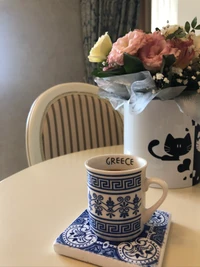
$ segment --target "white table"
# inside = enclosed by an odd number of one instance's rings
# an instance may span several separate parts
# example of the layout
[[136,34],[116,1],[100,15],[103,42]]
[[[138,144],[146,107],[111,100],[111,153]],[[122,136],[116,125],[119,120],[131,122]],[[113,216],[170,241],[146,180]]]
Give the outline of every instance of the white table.
[[[34,266],[42,267],[57,266],[84,267],[92,265],[81,262],[59,255],[54,252],[52,244],[56,238],[87,206],[86,173],[84,165],[84,161],[90,157],[98,154],[109,153],[123,153],[123,146],[116,146],[85,151],[71,154],[47,161],[26,169],[4,180],[0,184],[0,266],[27,266]],[[163,263],[163,267],[200,267],[200,185],[184,189],[178,189],[170,190],[167,198],[160,208],[172,213],[172,223],[167,246]],[[161,189],[150,188],[147,195],[147,199],[150,206],[161,194]]]

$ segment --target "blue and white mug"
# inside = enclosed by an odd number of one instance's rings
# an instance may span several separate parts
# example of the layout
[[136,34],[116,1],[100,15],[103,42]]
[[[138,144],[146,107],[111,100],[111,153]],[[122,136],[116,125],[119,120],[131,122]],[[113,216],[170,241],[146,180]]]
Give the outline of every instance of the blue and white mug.
[[[158,178],[146,178],[146,173],[147,161],[140,157],[122,154],[108,154],[94,157],[87,160],[85,164],[87,171],[88,201],[88,206],[89,222],[91,230],[99,237],[111,241],[126,241],[136,237],[143,231],[144,225],[151,217],[153,213],[164,201],[167,195],[168,187],[165,181]],[[153,183],[158,184],[163,189],[163,193],[160,199],[151,207],[147,209],[145,207],[145,193],[148,189],[149,185]]]

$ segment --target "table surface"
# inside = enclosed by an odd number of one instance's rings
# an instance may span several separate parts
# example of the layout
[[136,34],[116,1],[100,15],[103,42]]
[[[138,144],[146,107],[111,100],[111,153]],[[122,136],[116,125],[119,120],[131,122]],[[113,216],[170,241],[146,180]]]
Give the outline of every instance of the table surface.
[[[108,153],[123,153],[123,146],[115,146],[113,147],[101,148],[74,153],[50,160],[41,163],[26,169],[7,178],[0,183],[0,266],[29,266],[48,267],[53,266],[88,267],[93,265],[85,263],[56,254],[53,249],[53,243],[56,238],[87,206],[86,171],[84,165],[85,160],[96,155]],[[172,222],[163,263],[163,267],[200,267],[200,185],[183,189],[170,189],[167,198],[160,208],[172,214]],[[152,204],[158,199],[162,192],[160,189],[150,188],[147,193],[147,202],[149,207]]]

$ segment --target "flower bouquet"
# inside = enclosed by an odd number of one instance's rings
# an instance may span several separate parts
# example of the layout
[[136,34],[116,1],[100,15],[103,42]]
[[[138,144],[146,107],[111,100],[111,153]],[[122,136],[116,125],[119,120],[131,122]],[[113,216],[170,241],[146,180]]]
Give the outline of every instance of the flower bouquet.
[[157,29],[152,33],[147,33],[137,29],[128,33],[113,44],[107,32],[101,36],[88,55],[89,61],[97,63],[97,67],[93,70],[94,79],[100,89],[99,92],[100,97],[108,98],[115,109],[124,113],[124,153],[141,156],[148,161],[147,176],[156,176],[166,181],[170,188],[185,187],[191,186],[200,182],[200,124],[200,72],[200,35],[195,34],[200,27],[197,23],[197,18],[194,18],[191,23],[186,22],[184,26],[174,25],[168,25],[161,29]]
[[107,33],[101,36],[90,52],[88,57],[90,62],[98,63],[97,67],[92,73],[95,77],[95,81],[101,89],[100,95],[109,99],[113,106],[117,109],[123,106],[124,102],[128,100],[131,108],[132,112],[139,113],[143,111],[152,99],[158,99],[165,100],[174,99],[178,105],[181,111],[185,113],[196,121],[200,122],[200,109],[198,109],[200,102],[200,36],[195,35],[195,30],[200,30],[200,25],[198,25],[196,16],[191,23],[186,22],[184,27],[177,25],[168,25],[159,30],[158,28],[152,33],[146,33],[141,30],[137,30],[131,31],[113,43]]

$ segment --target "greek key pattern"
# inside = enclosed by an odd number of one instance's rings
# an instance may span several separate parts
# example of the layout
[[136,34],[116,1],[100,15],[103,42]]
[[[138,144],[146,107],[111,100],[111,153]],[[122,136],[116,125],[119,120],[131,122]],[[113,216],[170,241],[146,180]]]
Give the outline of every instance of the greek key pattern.
[[97,189],[111,191],[116,190],[114,191],[128,190],[140,187],[141,185],[141,173],[139,173],[130,177],[126,178],[115,178],[117,179],[111,178],[107,178],[109,179],[97,177],[89,173],[88,174],[88,185],[93,187]]
[[114,235],[115,237],[117,233],[118,237],[120,236],[118,235],[129,235],[127,234],[133,235],[134,233],[139,231],[141,227],[141,217],[140,217],[134,221],[128,222],[124,222],[124,224],[121,223],[119,224],[108,222],[103,222],[93,218],[91,215],[89,218],[90,227],[91,226],[93,230],[98,232],[98,230],[101,234],[105,234],[110,236]]

